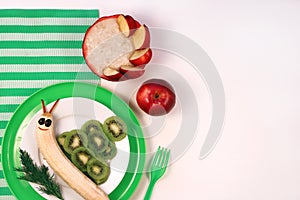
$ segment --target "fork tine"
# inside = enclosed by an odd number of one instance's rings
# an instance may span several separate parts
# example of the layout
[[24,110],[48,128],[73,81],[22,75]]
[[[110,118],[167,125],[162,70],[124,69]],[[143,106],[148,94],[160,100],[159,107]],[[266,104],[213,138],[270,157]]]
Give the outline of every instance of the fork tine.
[[154,157],[152,162],[152,166],[155,166],[158,161],[158,160],[160,156],[159,156],[161,153],[161,147],[159,146],[157,151]]
[[165,165],[166,160],[167,158],[168,150],[166,147],[164,150],[164,155],[162,160],[161,167],[164,167]]
[[170,150],[171,149],[167,150],[166,157],[164,161],[163,168],[166,168],[168,164],[170,156]]
[[156,166],[161,167],[164,160],[165,153],[165,149],[163,146],[161,149],[161,152],[159,156],[158,161],[156,165]]

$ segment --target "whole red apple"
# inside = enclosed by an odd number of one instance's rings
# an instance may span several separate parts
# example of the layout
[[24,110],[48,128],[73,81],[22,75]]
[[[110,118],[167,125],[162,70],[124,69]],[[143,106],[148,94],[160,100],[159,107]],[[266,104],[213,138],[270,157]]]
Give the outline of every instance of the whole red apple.
[[136,98],[137,103],[142,110],[150,115],[155,116],[160,116],[169,113],[175,105],[176,100],[176,96],[175,95],[174,90],[171,85],[167,82],[163,80],[159,79],[150,79],[142,84],[142,86],[138,89],[137,93]]

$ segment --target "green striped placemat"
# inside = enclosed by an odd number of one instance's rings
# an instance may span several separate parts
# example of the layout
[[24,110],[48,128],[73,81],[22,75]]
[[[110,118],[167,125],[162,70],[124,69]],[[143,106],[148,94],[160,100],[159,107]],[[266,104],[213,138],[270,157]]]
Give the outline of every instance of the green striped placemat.
[[[21,9],[6,9],[0,11],[0,141],[1,145],[6,126],[17,107],[27,98],[39,89],[59,82],[74,81],[83,81],[96,83],[100,80],[85,65],[81,50],[82,41],[86,30],[99,16],[98,10],[70,10],[48,9],[39,10]],[[0,165],[0,199],[15,199],[12,195],[3,176],[2,165]]]

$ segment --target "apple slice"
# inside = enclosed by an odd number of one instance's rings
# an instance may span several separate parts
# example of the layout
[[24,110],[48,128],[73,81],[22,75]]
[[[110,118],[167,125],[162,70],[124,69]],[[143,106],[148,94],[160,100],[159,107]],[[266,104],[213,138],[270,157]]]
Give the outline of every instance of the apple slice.
[[118,19],[117,17],[117,22],[119,26],[121,32],[127,37],[131,36],[134,32],[137,27],[136,21],[130,16],[129,15],[123,16],[125,15],[119,15]]
[[152,57],[152,50],[149,48],[144,48],[146,49],[141,49],[137,50],[133,53],[129,59],[130,63],[131,63],[136,66],[148,64]]
[[103,73],[101,77],[102,78],[103,78],[110,81],[116,81],[125,80],[122,73],[121,73],[117,70],[110,67],[106,67],[105,69],[104,67]]
[[132,36],[133,44],[135,48],[136,49],[149,48],[150,44],[150,33],[148,27],[145,25],[143,25],[136,29],[136,30]]
[[145,71],[145,69],[130,65],[125,65],[120,67],[120,71],[126,78],[130,79],[134,79],[139,77],[143,75]]

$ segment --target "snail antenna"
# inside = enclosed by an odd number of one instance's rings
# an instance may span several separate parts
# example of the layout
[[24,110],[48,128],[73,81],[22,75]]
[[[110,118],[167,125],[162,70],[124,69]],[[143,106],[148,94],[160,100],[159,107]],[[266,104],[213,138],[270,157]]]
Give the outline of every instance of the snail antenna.
[[58,98],[50,110],[49,114],[50,113],[52,113],[52,112],[56,106],[59,101],[59,100]]
[[43,113],[44,113],[48,112],[46,110],[45,104],[43,99],[41,100],[42,104]]

